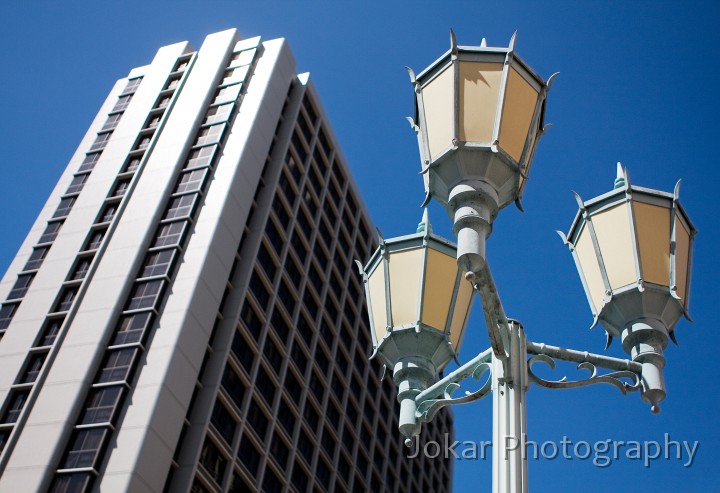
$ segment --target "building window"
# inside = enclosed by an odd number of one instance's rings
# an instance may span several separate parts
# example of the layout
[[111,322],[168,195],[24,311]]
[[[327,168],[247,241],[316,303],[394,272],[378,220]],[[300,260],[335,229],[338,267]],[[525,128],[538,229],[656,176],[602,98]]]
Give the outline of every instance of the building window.
[[93,257],[82,257],[78,260],[71,276],[71,280],[80,280],[85,278],[92,262]]
[[132,156],[128,158],[128,159],[123,170],[124,174],[125,173],[135,172],[140,165],[142,160],[142,156]]
[[84,174],[80,175],[74,176],[65,194],[70,194],[79,193],[82,189],[88,178],[89,174]]
[[182,77],[178,76],[177,77],[173,77],[169,79],[165,87],[165,90],[168,90],[175,89],[178,85]]
[[112,386],[92,389],[89,395],[82,415],[78,424],[89,424],[110,423],[114,416],[115,411],[121,398],[123,387],[119,386]]
[[106,146],[112,136],[112,132],[108,132],[99,134],[91,146],[89,151],[94,151],[103,150]]
[[147,122],[143,128],[146,129],[154,129],[158,127],[163,115],[162,111],[161,113],[155,114],[151,114],[148,118]]
[[117,211],[118,205],[114,203],[110,204],[107,204],[101,213],[95,224],[100,224],[110,222],[114,217]]
[[227,459],[222,454],[214,443],[210,439],[206,438],[205,442],[201,451],[199,461],[205,469],[218,484],[222,483],[222,481],[227,463]]
[[9,300],[15,299],[19,299],[24,297],[32,282],[36,274],[32,273],[30,274],[23,274],[19,275],[16,282],[11,290],[8,295]]
[[261,454],[256,448],[248,436],[243,436],[238,450],[237,457],[241,463],[254,477],[257,473],[259,466]]
[[54,312],[64,312],[69,311],[77,294],[77,287],[73,287],[64,289],[59,298],[55,307]]
[[211,124],[220,122],[224,122],[228,120],[231,113],[234,105],[232,103],[216,106],[210,107],[207,112],[203,124]]
[[19,416],[28,398],[30,389],[14,391],[9,398],[7,407],[0,423],[5,424],[9,424],[16,423]]
[[0,331],[4,331],[9,325],[13,317],[18,306],[17,302],[14,304],[10,304],[4,303],[0,308]]
[[33,354],[30,359],[22,375],[20,383],[31,383],[35,382],[42,368],[47,354],[42,352],[41,354]]
[[137,77],[139,78],[130,79],[127,84],[124,90],[123,89],[123,93],[132,93],[136,91],[142,81],[142,77]]
[[309,480],[308,476],[304,471],[300,465],[301,464],[296,463],[293,469],[292,476],[292,483],[297,491],[304,492],[307,490]]
[[104,428],[89,428],[75,431],[65,458],[61,465],[61,469],[69,469],[95,467],[98,458],[105,438],[108,431]]
[[268,427],[269,421],[257,402],[253,399],[250,404],[248,411],[247,418],[246,416],[247,421],[260,439],[263,441]]
[[139,282],[134,286],[127,304],[126,310],[145,309],[150,308],[154,308],[159,299],[163,285],[163,280],[153,280],[155,281]]
[[249,50],[245,50],[234,54],[230,62],[229,66],[234,67],[248,65],[253,61],[254,56],[256,52],[256,49],[251,49]]
[[202,169],[184,172],[180,177],[174,193],[178,194],[183,193],[200,191],[202,187],[205,177],[207,174],[207,168]]
[[48,243],[53,242],[56,238],[61,227],[64,222],[60,221],[58,222],[50,222],[43,233],[38,242],[40,244]]
[[100,246],[104,237],[106,231],[104,228],[99,230],[94,230],[91,234],[84,250],[88,251],[93,250],[97,250]]
[[283,483],[281,481],[273,471],[272,469],[267,468],[264,473],[262,490],[266,493],[273,493],[277,492],[282,491],[283,487]]
[[109,116],[106,120],[102,128],[101,127],[101,132],[103,131],[114,130],[117,126],[122,116],[122,113],[117,113]]
[[211,417],[211,422],[228,445],[232,445],[236,427],[236,422],[219,399],[215,404]]
[[185,195],[172,198],[164,217],[162,218],[165,220],[190,216],[192,212],[197,196],[196,193],[191,195]]
[[134,150],[142,150],[146,149],[149,145],[152,139],[153,134],[148,134],[150,135],[141,135],[138,140],[135,147],[134,146]]
[[171,100],[172,96],[168,95],[160,98],[155,106],[155,109],[159,109],[166,108],[169,104]]
[[193,149],[190,153],[187,163],[185,167],[187,169],[192,168],[209,166],[212,159],[217,146],[210,146],[197,149]]
[[133,96],[131,94],[129,95],[120,96],[117,102],[111,111],[111,113],[117,112],[120,111],[125,110],[129,104]]
[[54,343],[61,328],[64,320],[63,318],[55,318],[47,320],[37,344],[36,343],[36,347],[45,347],[50,346]]
[[231,399],[239,409],[242,407],[242,403],[246,390],[245,384],[233,369],[228,365],[226,364],[221,384]]
[[144,333],[149,327],[152,317],[152,312],[145,312],[121,316],[111,342],[111,346],[137,343],[142,341]]
[[87,153],[78,171],[79,172],[83,172],[92,170],[99,159],[101,154],[100,152],[96,152],[92,153]]
[[175,250],[163,250],[161,251],[149,253],[146,258],[142,272],[139,277],[142,278],[158,276],[169,276],[170,274],[171,267],[175,254]]
[[244,81],[247,75],[249,67],[244,65],[243,67],[237,67],[231,68],[225,72],[221,85],[227,85],[239,83]]
[[133,361],[138,351],[136,348],[122,348],[124,349],[111,350],[106,353],[102,366],[95,381],[96,383],[123,382],[128,379]]
[[240,94],[241,85],[239,84],[234,85],[223,87],[217,90],[215,97],[212,104],[227,103],[236,100]]
[[130,183],[130,179],[123,180],[119,180],[116,185],[110,197],[120,197],[124,196],[129,187]]
[[160,225],[153,244],[152,247],[178,246],[181,243],[183,234],[187,223],[183,221],[179,222],[176,222]]
[[194,145],[202,145],[218,143],[220,140],[223,132],[225,128],[225,123],[213,125],[201,128],[198,134],[196,141]]
[[66,217],[70,212],[76,200],[76,197],[66,197],[61,199],[60,203],[53,216],[53,218],[57,218]]

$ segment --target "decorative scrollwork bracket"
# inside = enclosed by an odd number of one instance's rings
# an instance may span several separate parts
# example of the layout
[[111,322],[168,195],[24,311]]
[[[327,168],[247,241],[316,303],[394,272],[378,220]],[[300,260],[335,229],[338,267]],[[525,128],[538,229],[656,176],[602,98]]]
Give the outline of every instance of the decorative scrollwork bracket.
[[540,386],[548,388],[573,388],[586,386],[599,383],[603,383],[612,385],[620,390],[623,394],[640,390],[641,386],[641,380],[640,375],[630,370],[622,370],[600,375],[598,375],[596,364],[586,361],[578,364],[577,369],[590,371],[591,375],[585,379],[569,381],[564,377],[559,380],[551,380],[543,379],[533,372],[532,367],[535,363],[540,362],[547,364],[551,369],[555,369],[556,365],[555,360],[551,357],[545,354],[539,354],[531,357],[528,361],[527,373],[530,381]]

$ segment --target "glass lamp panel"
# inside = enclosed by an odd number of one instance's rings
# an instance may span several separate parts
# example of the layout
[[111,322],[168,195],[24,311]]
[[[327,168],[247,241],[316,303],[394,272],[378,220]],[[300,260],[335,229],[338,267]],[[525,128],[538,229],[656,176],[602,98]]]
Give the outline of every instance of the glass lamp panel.
[[425,124],[428,136],[428,144],[430,151],[431,159],[435,158],[446,148],[452,144],[453,135],[454,105],[454,78],[452,64],[442,72],[423,88],[422,93]]
[[605,294],[605,289],[602,275],[589,230],[586,224],[583,224],[582,229],[574,246],[578,261],[585,281],[587,293],[595,308],[596,314],[601,309]]
[[614,290],[633,283],[637,281],[637,276],[635,264],[635,250],[632,240],[628,207],[628,203],[623,203],[605,210],[592,216],[592,221],[611,288]]
[[428,248],[428,254],[425,277],[421,320],[424,324],[444,332],[446,327],[457,276],[457,263],[456,258]]
[[500,127],[499,142],[500,147],[508,153],[516,162],[520,161],[537,103],[538,94],[533,88],[514,68],[510,68],[508,78]]
[[470,141],[491,144],[493,140],[493,133],[499,98],[503,67],[503,63],[475,62],[460,62],[459,69],[460,80],[459,119],[460,124],[459,135],[460,141]]
[[420,289],[420,282],[422,267],[422,259],[423,249],[415,249],[390,253],[389,260],[392,321],[393,327],[397,327],[410,324],[416,324],[418,320],[418,308]]
[[368,282],[368,286],[370,306],[372,311],[373,323],[377,341],[380,342],[387,332],[388,319],[387,321],[386,295],[386,290],[385,271],[382,259],[373,272],[369,275]]
[[473,291],[472,286],[469,282],[463,280],[460,284],[457,295],[453,312],[450,330],[450,340],[453,348],[456,352],[459,348],[466,323],[468,314],[472,300]]
[[677,287],[677,294],[682,300],[684,306],[687,298],[687,275],[689,267],[690,241],[690,234],[681,220],[677,216],[675,219],[675,236],[676,240],[675,253],[675,284]]
[[633,207],[641,268],[641,278],[647,282],[668,286],[670,282],[670,215],[671,211],[669,208],[638,202],[633,202]]

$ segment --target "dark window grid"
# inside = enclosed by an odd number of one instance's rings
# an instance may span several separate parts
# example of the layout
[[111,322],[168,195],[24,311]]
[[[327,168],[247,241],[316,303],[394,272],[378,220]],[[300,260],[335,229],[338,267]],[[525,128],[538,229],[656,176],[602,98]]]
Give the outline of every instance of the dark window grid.
[[54,219],[64,218],[68,216],[73,207],[76,200],[76,196],[71,196],[62,198],[59,204],[52,217]]
[[39,269],[47,255],[49,253],[50,247],[34,247],[32,252],[23,268],[23,272],[33,271]]
[[137,310],[127,313],[123,313],[119,319],[113,332],[112,338],[108,344],[108,348],[116,348],[122,346],[133,346],[138,345],[144,349],[144,345],[151,330],[155,317],[156,310],[152,309]]
[[186,219],[168,220],[160,223],[155,233],[153,241],[149,249],[151,251],[167,248],[177,248],[180,252],[183,250],[184,242],[189,226],[189,221]]
[[161,279],[146,281],[139,281],[135,283],[127,299],[126,305],[123,313],[132,312],[139,310],[152,309],[157,310],[164,298],[164,293],[168,283]]
[[[288,356],[286,351],[284,342],[278,340],[273,331],[267,331],[266,335],[263,342],[262,350],[263,360],[271,369],[275,374],[279,382],[283,380],[282,376],[285,369]],[[281,386],[278,382],[278,387]]]
[[163,221],[182,219],[193,220],[194,213],[200,201],[200,196],[198,192],[194,193],[176,196],[171,196],[170,200],[165,209],[162,220]]
[[118,125],[123,113],[116,113],[109,116],[104,123],[104,124],[100,131],[114,130]]
[[129,79],[121,95],[131,94],[135,92],[139,86],[143,79],[143,77],[136,77],[138,78]]
[[137,170],[141,167],[144,161],[145,151],[131,151],[126,159],[122,169],[120,173],[118,174],[118,178],[123,177],[129,176],[133,176]]
[[76,428],[82,429],[104,424],[112,425],[124,398],[126,390],[126,386],[117,384],[107,385],[94,385],[90,390],[89,394],[83,406],[83,410],[78,421]]
[[107,145],[112,135],[112,131],[102,133],[98,133],[98,135],[88,150],[88,152],[98,151],[103,150]]
[[118,210],[120,205],[120,201],[121,197],[115,197],[113,198],[106,199],[100,213],[98,215],[96,220],[94,224],[97,225],[106,224],[112,222],[114,218],[118,215]]
[[138,137],[134,146],[133,145],[133,150],[147,150],[150,146],[153,140],[154,132],[147,132],[141,133]]
[[52,313],[59,313],[68,312],[73,306],[78,294],[79,286],[67,286],[62,289],[55,302],[53,306]]
[[208,167],[212,169],[214,166],[214,161],[218,153],[217,151],[219,146],[216,144],[207,144],[209,145],[197,146],[193,146],[190,150],[183,169],[188,170]]
[[31,389],[24,388],[11,391],[5,403],[5,407],[2,413],[2,417],[0,420],[0,424],[14,424],[18,422],[19,418],[23,411],[28,405]]
[[121,198],[125,196],[130,187],[131,183],[131,179],[122,177],[117,179],[108,198]]
[[23,298],[28,290],[34,279],[35,273],[29,274],[22,274],[18,275],[17,279],[13,287],[9,293],[7,299],[10,300],[17,300]]
[[16,386],[21,385],[32,385],[37,379],[45,364],[48,352],[44,350],[43,351],[31,350],[28,355],[24,368],[15,384]]
[[124,348],[107,350],[103,358],[101,365],[93,382],[96,384],[114,384],[123,383],[128,384],[132,378],[136,364],[139,359],[142,352],[139,347],[126,347]]
[[142,268],[137,277],[138,280],[143,279],[159,277],[169,281],[172,276],[176,260],[178,256],[176,248],[163,248],[149,251],[144,261]]
[[[252,395],[248,390],[252,387],[252,383],[245,373],[242,365],[238,363],[236,358],[233,354],[233,357],[228,357],[226,361],[226,372],[232,371],[232,378],[222,377],[220,388],[223,400],[232,411],[239,417],[243,416],[242,411],[247,396]],[[227,387],[231,384],[235,384],[242,385],[242,391],[236,391]]]
[[86,252],[98,250],[101,245],[107,232],[107,227],[93,227],[88,235],[83,248],[82,252]]
[[209,168],[204,168],[196,169],[185,171],[179,175],[172,195],[175,196],[198,192],[203,193],[209,180]]
[[76,173],[70,183],[64,195],[64,196],[78,195],[82,190],[87,180],[89,175],[86,173]]
[[94,428],[78,429],[75,430],[66,449],[65,455],[60,465],[59,472],[63,471],[88,468],[95,469],[101,458],[112,431],[105,427],[92,427]]

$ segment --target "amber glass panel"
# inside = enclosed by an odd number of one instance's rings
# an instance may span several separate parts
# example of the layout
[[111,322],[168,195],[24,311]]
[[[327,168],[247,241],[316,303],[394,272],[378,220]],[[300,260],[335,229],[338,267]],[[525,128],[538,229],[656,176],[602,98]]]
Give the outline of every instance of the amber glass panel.
[[500,147],[508,153],[515,161],[519,161],[529,132],[530,126],[537,102],[538,94],[533,88],[515,69],[511,68],[509,72],[500,129],[499,142]]
[[416,324],[419,317],[418,306],[420,295],[420,281],[423,249],[417,249],[390,253],[389,261],[392,319],[393,327],[398,327],[409,324]]
[[602,257],[607,273],[611,288],[615,290],[637,281],[634,246],[632,242],[629,213],[627,202],[603,211],[592,216],[592,221],[596,234]]
[[670,209],[665,207],[657,206],[634,201],[633,206],[635,221],[635,225],[641,265],[641,278],[647,282],[668,286],[670,282]]
[[453,137],[454,88],[454,79],[452,67],[448,67],[427,85],[422,90],[423,103],[425,110],[425,120],[428,136],[428,143],[432,160],[446,148],[451,145]]
[[375,269],[369,276],[368,285],[370,304],[372,312],[374,329],[376,334],[376,338],[378,342],[385,336],[387,327],[386,291],[385,276],[385,271],[382,259]]
[[503,64],[499,63],[477,62],[461,62],[459,70],[460,74],[460,140],[492,144],[494,127],[497,111],[502,75]]
[[598,313],[602,307],[605,289],[601,272],[593,244],[589,229],[587,225],[583,225],[582,229],[574,246],[577,257],[585,280],[587,295],[591,299],[594,306],[594,312]]
[[428,249],[428,254],[424,284],[424,291],[421,321],[425,324],[441,331],[445,330],[447,323],[458,269],[455,257],[447,255],[432,249]]
[[450,339],[453,349],[457,352],[461,343],[468,315],[472,301],[473,290],[471,284],[465,280],[461,279],[458,293],[455,304],[451,326]]
[[677,295],[681,298],[684,306],[687,298],[687,276],[689,265],[690,234],[680,219],[676,217],[675,222],[676,249],[675,252],[675,284],[677,287]]

